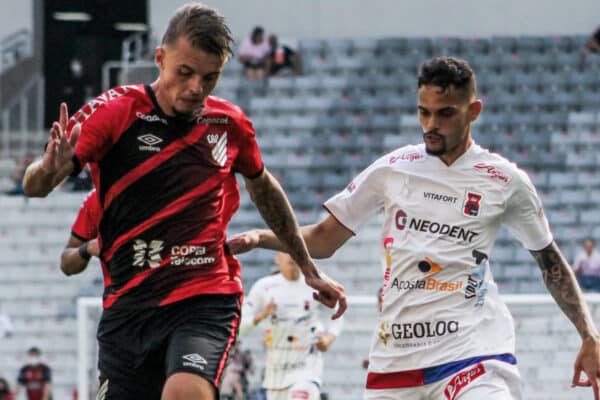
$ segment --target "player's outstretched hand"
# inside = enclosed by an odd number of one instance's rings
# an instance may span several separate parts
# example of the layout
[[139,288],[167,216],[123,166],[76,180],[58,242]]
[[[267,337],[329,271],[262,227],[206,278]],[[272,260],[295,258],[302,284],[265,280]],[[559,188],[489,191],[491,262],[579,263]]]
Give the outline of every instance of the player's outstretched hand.
[[[579,386],[587,387],[591,386],[594,394],[594,400],[600,400],[598,380],[600,376],[600,339],[598,338],[589,337],[583,340],[581,348],[575,362],[574,369],[574,374],[572,382],[572,387]],[[581,375],[583,371],[586,376],[584,380]]]
[[67,138],[68,111],[66,103],[61,103],[60,110],[59,121],[54,121],[50,130],[50,135],[43,158],[41,166],[48,173],[55,173],[60,170],[63,166],[72,159],[76,143],[80,133],[81,128],[78,124],[72,129],[71,136]]
[[244,232],[232,236],[227,240],[227,244],[230,250],[234,254],[241,254],[249,251],[255,248],[259,243],[260,238],[259,234],[257,230],[252,230]]
[[313,298],[330,308],[334,308],[338,304],[338,308],[331,318],[334,319],[341,317],[347,308],[347,301],[344,288],[342,285],[330,278],[322,272],[319,272],[318,276],[310,277],[305,278],[307,285],[308,285],[317,291],[313,293]]

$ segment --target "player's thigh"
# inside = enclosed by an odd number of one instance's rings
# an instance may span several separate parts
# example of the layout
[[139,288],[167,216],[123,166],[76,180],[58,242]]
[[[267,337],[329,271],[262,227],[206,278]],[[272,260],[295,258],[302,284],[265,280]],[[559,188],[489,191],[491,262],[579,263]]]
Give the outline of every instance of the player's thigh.
[[198,375],[185,372],[178,372],[169,376],[164,386],[161,399],[164,400],[217,400],[219,396],[217,390],[211,382],[205,378]]
[[420,387],[410,388],[388,389],[369,390],[365,390],[364,397],[365,400],[433,400],[428,397],[424,396],[425,387],[421,386]]
[[286,400],[320,400],[320,391],[318,386],[316,383],[309,381],[303,381],[291,385],[288,389],[288,394]]
[[511,364],[495,360],[489,360],[466,368],[444,381],[439,398],[446,400],[478,400],[482,399],[491,400],[521,400],[521,379],[517,367]]

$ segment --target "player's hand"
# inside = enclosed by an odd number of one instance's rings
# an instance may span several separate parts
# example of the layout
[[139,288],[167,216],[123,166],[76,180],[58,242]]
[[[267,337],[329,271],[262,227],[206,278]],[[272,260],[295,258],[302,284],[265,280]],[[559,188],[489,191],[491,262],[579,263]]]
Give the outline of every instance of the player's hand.
[[98,241],[97,239],[92,239],[94,240],[89,241],[87,245],[87,249],[89,254],[93,256],[99,257],[100,253],[100,251]]
[[326,352],[334,341],[336,337],[333,334],[329,333],[319,333],[317,336],[317,340],[315,344],[316,348],[320,351],[322,352]]
[[60,170],[63,166],[71,160],[74,154],[75,146],[81,130],[79,123],[72,129],[70,138],[67,138],[68,111],[66,103],[61,103],[60,110],[59,121],[54,121],[50,130],[50,135],[43,158],[41,166],[43,170],[50,174],[53,174]]
[[[600,400],[598,381],[598,377],[600,377],[600,338],[590,337],[583,340],[581,348],[575,362],[574,369],[574,374],[572,382],[572,387],[579,386],[587,387],[591,386],[594,394],[594,400]],[[581,375],[583,371],[586,376],[584,380]]]
[[323,272],[319,272],[317,275],[310,277],[305,277],[305,280],[308,285],[317,291],[313,293],[313,298],[328,307],[333,308],[339,303],[338,310],[332,315],[332,319],[336,319],[342,316],[347,308],[347,300],[345,295],[345,291],[343,286],[327,276]]
[[230,250],[234,254],[241,254],[249,251],[255,248],[259,244],[260,236],[258,230],[252,230],[231,236],[227,241],[227,244]]

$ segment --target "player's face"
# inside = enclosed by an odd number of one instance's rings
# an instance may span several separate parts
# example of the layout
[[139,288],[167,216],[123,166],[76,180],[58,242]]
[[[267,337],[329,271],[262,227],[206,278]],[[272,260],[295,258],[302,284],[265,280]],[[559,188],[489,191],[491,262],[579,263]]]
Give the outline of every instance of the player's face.
[[192,47],[187,38],[183,35],[172,45],[166,45],[156,49],[156,62],[160,70],[160,74],[156,94],[160,105],[164,112],[172,116],[178,116],[186,118],[191,118],[203,108],[205,100],[215,87],[217,83],[226,60],[216,54]]
[[471,99],[451,86],[445,90],[439,86],[431,85],[425,85],[418,89],[418,110],[419,120],[423,130],[423,136],[427,153],[441,157],[448,164],[452,162],[465,152],[471,142],[470,131],[470,124],[478,117],[482,105],[480,101]]
[[300,275],[300,269],[290,256],[286,253],[278,253],[275,260],[279,267],[281,273],[286,279],[291,280],[297,280]]

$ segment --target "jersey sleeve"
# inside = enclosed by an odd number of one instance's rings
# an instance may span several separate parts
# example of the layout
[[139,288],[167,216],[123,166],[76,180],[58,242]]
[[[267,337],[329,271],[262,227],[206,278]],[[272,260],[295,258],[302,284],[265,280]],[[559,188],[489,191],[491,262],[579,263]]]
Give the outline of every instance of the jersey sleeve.
[[260,175],[264,167],[262,158],[256,139],[255,131],[252,123],[248,117],[243,113],[237,118],[237,127],[239,136],[239,151],[236,159],[233,165],[234,170],[248,178],[252,178]]
[[253,321],[256,315],[264,309],[265,305],[265,298],[264,281],[260,280],[254,284],[249,293],[244,300],[242,308],[242,319],[240,327],[240,333],[243,334],[255,327]]
[[516,188],[507,201],[507,207],[504,222],[513,235],[520,241],[525,248],[535,251],[543,249],[551,243],[553,238],[547,219],[543,211],[543,207],[534,187],[529,178],[524,172],[520,171],[520,176],[515,181]]
[[100,221],[101,211],[100,203],[95,188],[88,195],[81,206],[78,214],[72,226],[71,231],[73,236],[82,241],[88,241],[97,237],[98,233],[98,226]]
[[355,234],[360,228],[373,214],[382,209],[385,203],[384,194],[387,171],[387,159],[383,157],[371,165],[363,171],[342,191],[325,202],[323,207],[339,222]]
[[18,377],[17,378],[17,382],[23,385],[27,384],[27,380],[28,381],[26,376],[27,366],[23,366],[19,371]]
[[52,376],[51,369],[46,365],[44,365],[43,377],[43,381],[46,382],[51,382],[52,380]]

